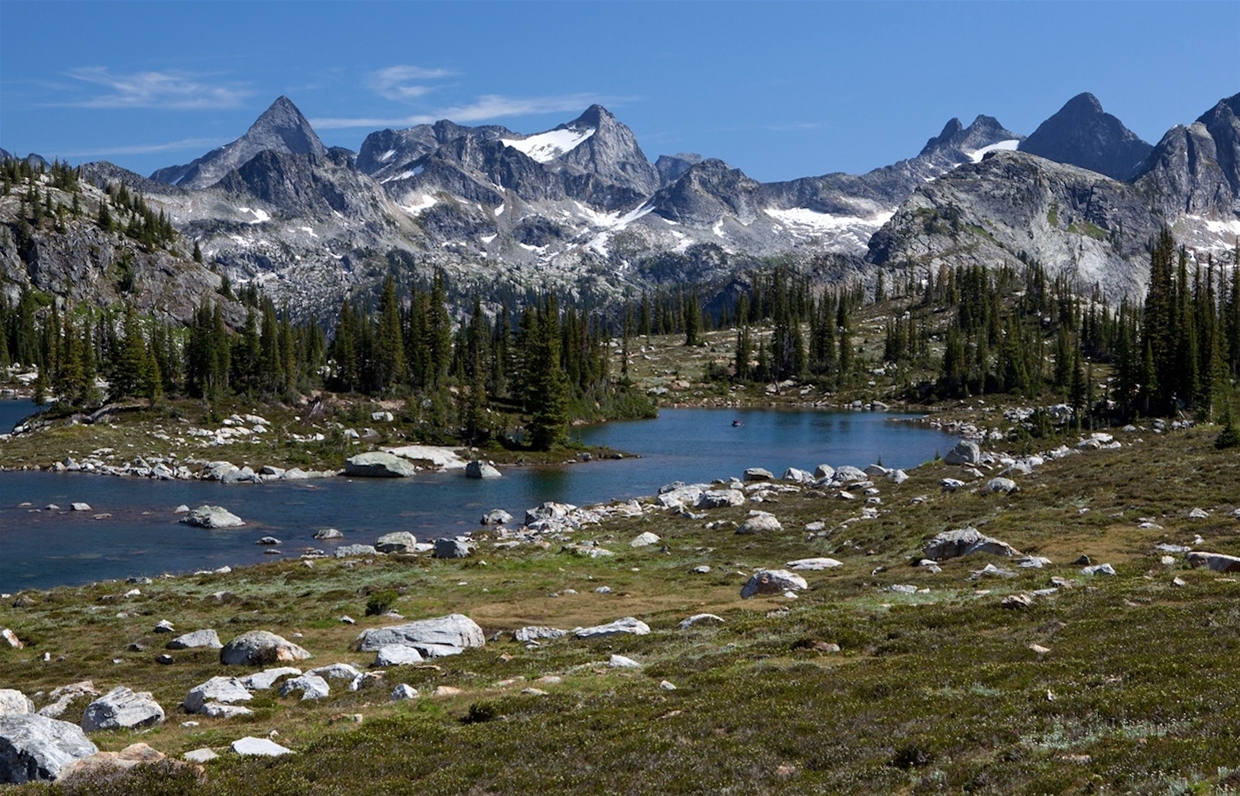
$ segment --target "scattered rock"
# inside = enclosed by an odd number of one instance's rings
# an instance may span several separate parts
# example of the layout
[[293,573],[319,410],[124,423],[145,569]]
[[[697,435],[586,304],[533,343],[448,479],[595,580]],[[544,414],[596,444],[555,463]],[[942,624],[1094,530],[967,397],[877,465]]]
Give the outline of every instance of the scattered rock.
[[786,567],[790,570],[818,571],[842,566],[842,562],[832,558],[820,557],[816,558],[808,558],[795,560],[787,563]]
[[738,534],[751,534],[765,532],[775,532],[782,531],[782,525],[775,516],[767,512],[757,511],[751,511],[748,519],[743,522],[736,532]]
[[254,715],[253,711],[248,708],[240,706],[223,704],[215,702],[210,702],[205,704],[201,712],[204,715],[214,718],[228,719]]
[[239,681],[248,691],[266,690],[272,688],[277,681],[285,677],[302,675],[302,671],[294,667],[278,667],[249,675]]
[[649,625],[633,617],[626,617],[607,624],[596,626],[575,628],[573,632],[576,637],[582,639],[598,638],[621,634],[645,635],[650,632]]
[[334,551],[334,558],[343,558],[367,556],[379,556],[379,552],[373,545],[355,544],[350,545],[343,545]]
[[770,481],[774,480],[774,476],[772,472],[763,468],[757,467],[749,468],[744,471],[743,478],[746,482],[765,481]]
[[347,680],[351,682],[362,676],[362,672],[352,665],[347,663],[338,663],[320,667],[307,671],[305,675],[312,675],[328,679],[340,679]]
[[986,486],[986,492],[991,494],[1000,493],[1006,494],[1019,491],[1019,488],[1013,479],[1002,477],[997,477],[990,480]]
[[661,541],[660,537],[651,532],[644,532],[633,539],[630,543],[630,547],[636,548],[648,546],[655,544]]
[[165,645],[167,649],[175,650],[197,648],[221,649],[222,645],[215,630],[211,629],[202,629],[178,636],[170,641]]
[[757,595],[767,595],[807,589],[808,585],[804,578],[784,570],[760,570],[751,577],[741,590],[741,597],[747,599]]
[[716,615],[708,613],[700,613],[689,617],[681,621],[678,627],[682,630],[686,630],[700,623],[706,622],[723,624],[725,620]]
[[10,628],[4,628],[0,630],[0,640],[9,647],[15,649],[20,649],[24,648],[24,644]]
[[568,634],[568,631],[552,627],[538,626],[526,626],[514,631],[513,635],[516,642],[525,643],[545,639],[551,639],[563,637]]
[[938,561],[980,552],[1009,557],[1020,555],[1020,553],[1005,542],[989,537],[970,527],[939,533],[924,545],[923,550],[925,557]]
[[308,659],[312,656],[307,650],[273,633],[259,630],[246,633],[233,639],[221,649],[220,660],[223,665],[240,665],[263,666],[281,662],[290,662]]
[[99,751],[77,725],[37,715],[0,716],[0,783],[23,784],[28,782],[56,780],[64,769],[75,761],[90,757]]
[[466,648],[485,646],[485,639],[482,629],[470,618],[461,614],[451,614],[445,616],[412,622],[402,625],[371,629],[362,632],[353,643],[354,649],[365,652],[375,652],[391,644],[401,644],[414,647],[426,657],[436,657],[446,654],[455,654]]
[[330,693],[330,687],[324,678],[314,674],[305,674],[284,681],[279,688],[280,697],[285,697],[298,690],[303,691],[302,700],[312,700],[326,698]]
[[253,697],[238,678],[217,676],[191,689],[183,703],[185,710],[190,713],[204,713],[207,703],[218,703],[227,704],[250,701]]
[[71,511],[81,511],[85,512],[93,510],[89,504],[84,502],[74,502],[70,504]]
[[271,536],[263,536],[255,544],[265,546],[276,546],[282,544],[281,540]]
[[949,492],[955,492],[966,485],[963,481],[953,478],[944,478],[940,480],[940,484],[942,491]]
[[1115,576],[1117,573],[1111,564],[1107,563],[1097,565],[1087,566],[1082,569],[1082,574],[1089,575],[1102,575]]
[[1229,573],[1240,572],[1240,558],[1227,555],[1200,551],[1194,551],[1187,554],[1186,559],[1191,568],[1205,568],[1222,573]]
[[181,518],[180,522],[191,526],[212,529],[221,529],[245,526],[245,522],[238,517],[220,506],[202,505]]
[[318,531],[314,534],[313,538],[317,540],[331,540],[343,538],[343,533],[334,528],[326,528]]
[[101,730],[126,729],[149,726],[163,722],[165,718],[164,710],[153,698],[149,692],[135,692],[124,686],[119,686],[93,702],[86,708],[80,723],[83,731],[89,733]]
[[1091,558],[1086,554],[1081,554],[1073,563],[1073,565],[1078,566],[1089,566],[1091,563]]
[[16,689],[0,689],[0,716],[29,715],[35,712],[34,703],[21,692]]
[[441,559],[457,559],[469,557],[473,551],[473,546],[471,543],[462,541],[457,539],[441,538],[434,541],[434,557]]
[[403,644],[390,644],[378,649],[373,665],[377,667],[383,667],[418,664],[424,663],[425,659],[416,648]]
[[220,756],[209,748],[204,747],[186,752],[182,755],[183,759],[193,763],[202,764],[216,759]]
[[414,475],[418,472],[418,468],[407,460],[393,454],[384,452],[370,452],[353,456],[346,460],[345,475],[355,477],[409,477]]
[[393,532],[381,536],[376,542],[374,546],[377,551],[383,553],[414,553],[417,543],[416,537],[412,533],[406,532]]
[[507,525],[512,523],[514,519],[512,515],[505,511],[497,508],[492,510],[483,516],[481,520],[481,524],[486,525]]
[[983,569],[971,572],[969,580],[975,581],[988,577],[998,577],[1007,578],[1016,577],[1016,573],[1009,570],[998,567],[992,564],[987,564]]
[[264,756],[273,757],[291,754],[292,750],[266,739],[248,736],[232,742],[231,748],[234,753],[244,756]]
[[609,667],[616,668],[631,668],[636,669],[642,667],[642,664],[631,658],[617,654],[612,654],[609,659],[608,663]]
[[1034,600],[1030,595],[1023,593],[1005,596],[1002,600],[1000,604],[1002,608],[1014,610],[1026,610],[1032,606]]
[[698,508],[711,509],[738,506],[743,505],[746,501],[746,495],[739,489],[721,489],[717,490],[709,490],[701,492],[694,501],[694,507]]
[[490,463],[477,460],[473,460],[468,462],[465,468],[465,473],[466,477],[476,479],[489,479],[500,478],[502,475],[500,471]]
[[153,628],[153,632],[158,633],[169,633],[174,632],[175,628],[171,622],[167,620],[162,620]]
[[945,463],[951,465],[970,465],[980,463],[981,459],[981,454],[979,445],[975,442],[968,440],[961,440],[944,458]]
[[400,684],[391,692],[390,701],[399,701],[416,698],[419,694],[416,689],[406,684]]

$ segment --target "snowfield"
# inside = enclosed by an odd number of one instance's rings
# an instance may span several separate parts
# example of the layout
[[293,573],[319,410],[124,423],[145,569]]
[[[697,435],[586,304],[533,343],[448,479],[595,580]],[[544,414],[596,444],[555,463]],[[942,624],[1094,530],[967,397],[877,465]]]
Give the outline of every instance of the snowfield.
[[977,163],[981,161],[987,153],[1000,150],[1011,151],[1016,151],[1020,142],[1017,138],[1010,140],[1005,140],[979,149],[965,152],[971,158],[972,162]]
[[520,139],[501,139],[501,143],[522,152],[537,162],[546,163],[575,148],[595,134],[596,128],[586,128],[581,130],[567,129],[554,130]]

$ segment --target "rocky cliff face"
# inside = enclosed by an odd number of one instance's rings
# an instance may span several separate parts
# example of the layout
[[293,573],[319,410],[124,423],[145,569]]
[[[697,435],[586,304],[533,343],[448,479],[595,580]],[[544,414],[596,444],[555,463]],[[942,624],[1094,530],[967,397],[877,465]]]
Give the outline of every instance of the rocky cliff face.
[[1223,218],[1240,214],[1240,94],[1222,100],[1190,125],[1174,127],[1164,135],[1145,162],[1136,183],[1165,216],[1174,217],[1179,214]]
[[[147,248],[118,231],[105,233],[96,223],[99,203],[112,204],[103,192],[91,184],[84,184],[78,200],[83,212],[79,218],[67,215],[56,224],[45,221],[36,228],[20,216],[20,200],[15,194],[0,198],[0,289],[11,301],[27,286],[71,304],[86,303],[97,306],[113,306],[123,301],[133,303],[141,312],[166,320],[187,322],[198,305],[205,300],[221,304],[229,321],[241,324],[245,315],[237,304],[219,295],[221,276],[193,261],[183,241],[166,248]],[[45,179],[40,190],[68,208],[73,198],[55,188]]]

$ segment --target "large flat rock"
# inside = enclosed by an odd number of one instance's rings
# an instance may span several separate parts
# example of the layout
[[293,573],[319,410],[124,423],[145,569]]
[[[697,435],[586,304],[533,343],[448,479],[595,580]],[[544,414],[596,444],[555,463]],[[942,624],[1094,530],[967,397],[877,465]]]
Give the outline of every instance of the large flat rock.
[[95,755],[99,750],[77,725],[37,715],[0,716],[0,783],[13,784],[56,780],[63,769],[76,761]]
[[470,618],[461,614],[452,614],[441,617],[411,622],[402,625],[371,629],[362,632],[354,642],[354,649],[365,652],[376,652],[389,645],[404,645],[421,649],[425,645],[444,647],[466,648],[484,646],[485,638],[482,629]]

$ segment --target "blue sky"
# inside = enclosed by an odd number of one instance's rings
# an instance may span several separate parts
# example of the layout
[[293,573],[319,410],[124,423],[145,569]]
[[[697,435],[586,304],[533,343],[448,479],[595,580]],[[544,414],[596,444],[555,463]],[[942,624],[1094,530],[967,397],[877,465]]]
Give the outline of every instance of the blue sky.
[[278,95],[288,95],[327,143],[357,150],[368,131],[448,118],[464,124],[497,124],[532,134],[573,118],[594,101],[604,104],[633,129],[648,157],[688,150],[724,159],[758,180],[777,180],[836,171],[860,172],[913,155],[955,115],[967,123],[983,112],[1026,135],[1076,93],[1087,91],[1151,144],[1175,123],[1189,123],[1224,97],[1240,92],[1240,1],[1176,2],[647,2],[75,2],[0,0],[0,147],[78,162],[106,159],[141,173],[187,161],[239,136]]

